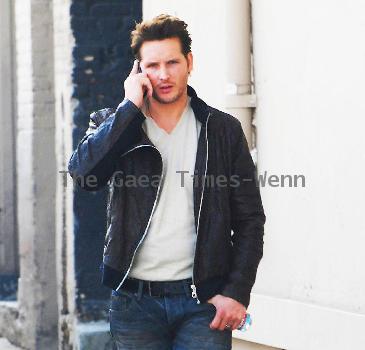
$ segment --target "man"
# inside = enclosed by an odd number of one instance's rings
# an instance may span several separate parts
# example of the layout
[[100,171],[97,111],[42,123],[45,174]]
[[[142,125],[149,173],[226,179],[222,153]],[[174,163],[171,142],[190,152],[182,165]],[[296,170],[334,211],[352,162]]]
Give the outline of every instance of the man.
[[237,119],[206,104],[187,83],[193,64],[190,36],[183,21],[168,15],[161,15],[137,25],[132,34],[132,49],[136,59],[129,75],[124,83],[125,97],[115,111],[109,108],[91,114],[89,129],[70,159],[68,171],[82,189],[95,191],[109,183],[108,215],[103,260],[103,283],[113,289],[111,297],[110,318],[111,333],[118,349],[230,349],[232,331],[242,325],[259,263],[263,254],[263,240],[265,217],[258,188],[255,181],[255,169],[241,125]]

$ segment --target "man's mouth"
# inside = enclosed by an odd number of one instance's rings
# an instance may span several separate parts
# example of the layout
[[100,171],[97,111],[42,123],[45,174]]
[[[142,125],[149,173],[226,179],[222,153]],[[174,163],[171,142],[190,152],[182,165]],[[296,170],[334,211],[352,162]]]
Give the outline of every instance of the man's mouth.
[[163,85],[159,87],[159,89],[161,92],[161,93],[165,94],[170,92],[172,90],[173,86],[174,85]]

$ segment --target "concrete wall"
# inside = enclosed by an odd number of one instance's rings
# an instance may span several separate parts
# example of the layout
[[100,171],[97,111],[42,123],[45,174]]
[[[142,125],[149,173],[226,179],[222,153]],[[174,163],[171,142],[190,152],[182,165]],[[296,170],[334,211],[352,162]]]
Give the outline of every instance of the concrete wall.
[[15,128],[16,122],[15,99],[15,80],[14,47],[13,43],[14,35],[13,6],[10,0],[0,2],[1,23],[0,52],[0,104],[2,111],[0,118],[1,127],[0,130],[0,300],[15,300],[16,296],[18,272],[19,272],[18,256],[16,216],[16,198],[15,194],[16,188],[15,155]]
[[72,186],[67,186],[67,178],[63,172],[67,166],[67,157],[72,151],[72,115],[76,103],[72,98],[73,85],[72,80],[72,71],[73,67],[72,56],[72,49],[74,45],[74,39],[71,29],[70,14],[71,0],[53,0],[54,42],[54,68],[55,90],[55,139],[57,177],[56,184],[56,256],[57,278],[58,322],[59,350],[72,350],[77,340],[77,315],[75,302],[76,288],[74,266],[74,247],[72,197]]
[[266,325],[278,323],[274,319],[279,316],[282,324],[266,330],[266,334],[256,335],[261,339],[289,349],[360,349],[365,343],[364,330],[365,322],[365,280],[361,277],[365,260],[363,252],[365,225],[363,219],[365,187],[363,180],[365,139],[362,135],[365,126],[363,96],[365,47],[362,43],[365,25],[364,2],[302,1],[296,2],[280,0],[273,2],[254,0],[253,5],[253,30],[255,83],[257,96],[258,160],[260,174],[266,171],[271,174],[305,174],[306,188],[275,188],[266,186],[262,191],[267,216],[265,250],[255,287],[257,305],[267,318]]
[[18,326],[21,325],[22,338],[12,339],[28,349],[57,349],[57,299],[55,257],[55,193],[56,173],[54,128],[55,128],[53,67],[53,38],[52,5],[49,1],[16,1],[15,6],[17,81],[17,109],[18,113],[17,124],[17,184],[20,269],[20,274],[18,294],[19,310]]

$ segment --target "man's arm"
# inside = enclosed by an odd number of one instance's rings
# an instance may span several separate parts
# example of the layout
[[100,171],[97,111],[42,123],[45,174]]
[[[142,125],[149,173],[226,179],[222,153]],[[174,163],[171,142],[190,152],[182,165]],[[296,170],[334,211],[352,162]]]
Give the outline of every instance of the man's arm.
[[233,233],[232,237],[233,251],[231,270],[228,277],[227,282],[221,293],[224,296],[232,298],[238,301],[247,308],[250,302],[250,293],[256,279],[256,274],[259,263],[263,255],[263,244],[264,226],[266,219],[263,208],[259,189],[255,182],[256,169],[250,154],[248,145],[240,123],[237,119],[233,132],[235,141],[232,147],[232,175],[239,176],[239,185],[233,184],[231,188],[230,202],[231,214],[231,220]]
[[84,136],[74,151],[68,163],[68,170],[71,176],[78,184],[82,188],[89,191],[95,191],[106,185],[115,170],[117,162],[117,158],[135,141],[138,134],[138,128],[145,118],[142,112],[129,99],[125,99],[119,105],[114,113],[109,112],[103,121],[99,119],[97,113],[91,113],[90,119],[89,128]]
[[115,170],[118,157],[137,139],[139,127],[145,119],[145,117],[140,109],[143,103],[145,89],[148,93],[148,97],[151,98],[153,93],[152,84],[145,72],[138,72],[138,62],[136,59],[129,75],[124,82],[125,97],[122,103],[117,107],[116,111],[109,116],[96,129],[93,123],[97,124],[97,118],[93,120],[93,115],[90,116],[90,125],[87,133],[79,143],[76,149],[72,155],[68,165],[68,169],[70,174],[80,187],[86,190],[95,191],[106,185]]

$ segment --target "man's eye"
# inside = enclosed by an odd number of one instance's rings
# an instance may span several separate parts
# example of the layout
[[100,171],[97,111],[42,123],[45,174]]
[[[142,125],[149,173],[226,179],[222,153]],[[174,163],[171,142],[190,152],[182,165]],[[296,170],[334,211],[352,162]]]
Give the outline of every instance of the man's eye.
[[169,61],[170,65],[171,64],[179,63],[177,61]]

